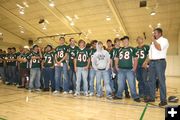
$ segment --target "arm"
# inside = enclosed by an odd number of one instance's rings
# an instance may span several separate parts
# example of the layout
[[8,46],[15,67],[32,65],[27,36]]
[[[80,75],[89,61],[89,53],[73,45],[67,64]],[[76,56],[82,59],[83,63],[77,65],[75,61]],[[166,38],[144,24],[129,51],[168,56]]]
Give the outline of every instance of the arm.
[[115,67],[118,72],[119,70],[118,63],[118,59],[119,58],[115,57]]
[[160,51],[162,50],[161,47],[161,46],[155,39],[153,42],[156,49]]
[[88,62],[87,66],[83,69],[88,70],[90,63],[90,58],[88,58],[87,62],[88,60]]
[[133,59],[133,64],[134,62],[133,67],[133,71],[136,71],[138,63],[138,58],[136,57],[134,58]]

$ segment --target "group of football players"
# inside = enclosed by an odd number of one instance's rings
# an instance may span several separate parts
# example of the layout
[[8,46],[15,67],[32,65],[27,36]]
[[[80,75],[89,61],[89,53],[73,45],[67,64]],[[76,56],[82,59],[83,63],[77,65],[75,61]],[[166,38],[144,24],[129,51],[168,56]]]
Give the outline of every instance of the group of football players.
[[[65,38],[60,36],[59,41],[59,45],[55,49],[50,45],[48,45],[42,49],[37,45],[33,45],[31,49],[25,48],[20,48],[19,52],[16,52],[16,48],[8,48],[6,53],[0,50],[0,73],[1,77],[6,85],[16,85],[20,88],[27,88],[30,92],[41,91],[51,91],[55,94],[59,94],[61,91],[64,94],[74,94],[74,96],[78,96],[82,94],[86,96],[94,96],[101,97],[106,96],[107,99],[123,99],[123,91],[125,94],[125,98],[133,98],[137,102],[141,102],[140,98],[144,99],[145,102],[149,95],[149,91],[150,87],[148,83],[148,57],[149,46],[144,44],[144,40],[141,36],[136,39],[137,47],[131,47],[129,44],[129,36],[125,36],[121,38],[115,38],[113,42],[109,38],[106,42],[106,48],[101,41],[93,40],[87,46],[85,41],[81,39],[77,44],[74,38],[69,38],[69,45],[66,45]],[[136,83],[138,83],[138,93],[136,87]],[[105,88],[105,91],[102,89]]]

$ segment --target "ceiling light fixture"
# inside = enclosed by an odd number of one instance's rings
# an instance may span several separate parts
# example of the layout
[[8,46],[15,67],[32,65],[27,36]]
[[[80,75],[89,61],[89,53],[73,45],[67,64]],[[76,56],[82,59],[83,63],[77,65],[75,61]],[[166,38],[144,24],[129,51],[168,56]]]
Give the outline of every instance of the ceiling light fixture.
[[73,21],[69,23],[71,24],[69,25],[74,26],[74,22]]
[[106,20],[109,21],[111,20],[111,17],[110,16],[106,16]]
[[49,5],[50,7],[54,7],[55,5],[54,1],[52,0],[47,0],[49,1]]
[[152,16],[156,15],[156,13],[157,12],[153,11],[149,14]]

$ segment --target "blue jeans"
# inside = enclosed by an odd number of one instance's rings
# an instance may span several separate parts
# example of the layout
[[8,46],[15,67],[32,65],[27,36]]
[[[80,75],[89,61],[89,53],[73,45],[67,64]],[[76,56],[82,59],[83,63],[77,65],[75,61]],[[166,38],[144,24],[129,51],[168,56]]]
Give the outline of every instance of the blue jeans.
[[9,66],[7,67],[8,77],[8,82],[11,83],[17,83],[16,70],[16,66]]
[[68,78],[68,72],[67,74],[68,70],[67,63],[63,63],[63,64],[62,68],[61,66],[55,66],[55,90],[60,91],[60,88],[67,92],[68,90],[69,92]]
[[55,85],[54,74],[54,68],[46,67],[44,69],[44,88],[49,88],[49,83],[51,80],[51,88],[54,92],[55,89]]
[[97,88],[97,94],[101,96],[102,96],[103,92],[102,94],[102,88],[101,81],[103,78],[104,82],[104,83],[106,91],[106,96],[108,96],[112,94],[112,91],[110,85],[110,78],[108,72],[108,70],[97,70],[96,73]]
[[93,93],[94,93],[94,80],[96,75],[96,71],[92,68],[91,68],[89,73],[90,83],[90,92]]
[[87,80],[88,74],[88,70],[85,70],[84,67],[77,67],[77,71],[76,74],[77,78],[76,85],[76,92],[79,93],[80,93],[80,88],[81,80],[83,80],[83,84],[84,92],[88,92],[88,84]]
[[70,69],[68,70],[69,84],[69,89],[73,91],[77,90],[76,89],[76,74],[74,70],[74,67],[70,67]]
[[117,91],[116,96],[122,98],[123,95],[122,94],[125,88],[125,85],[127,79],[130,89],[131,95],[133,99],[139,98],[138,94],[137,96],[136,87],[135,74],[133,70],[129,69],[120,69],[118,72],[118,93]]
[[150,99],[153,99],[154,101],[155,97],[156,81],[156,76],[158,77],[160,90],[160,100],[164,102],[165,101],[167,101],[166,96],[166,81],[165,83],[166,79],[165,75],[166,65],[166,61],[164,60],[158,60],[154,61],[150,61],[149,66],[149,84],[151,89],[150,90],[150,96],[149,94]]
[[4,80],[5,82],[6,77],[5,79],[5,74],[4,67],[0,67],[0,73],[2,80]]
[[143,79],[143,70],[142,66],[138,66],[137,68],[136,75],[138,83],[139,95],[141,97],[145,96],[144,95],[145,85],[145,83]]
[[30,76],[29,89],[35,89],[33,88],[38,89],[40,88],[40,82],[41,72],[40,68],[31,68],[30,71]]

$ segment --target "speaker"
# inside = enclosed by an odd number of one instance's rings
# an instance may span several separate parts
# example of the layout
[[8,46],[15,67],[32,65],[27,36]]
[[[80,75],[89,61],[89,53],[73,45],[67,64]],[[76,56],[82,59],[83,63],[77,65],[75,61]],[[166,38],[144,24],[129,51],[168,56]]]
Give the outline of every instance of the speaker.
[[28,40],[28,45],[31,46],[33,45],[33,40]]

